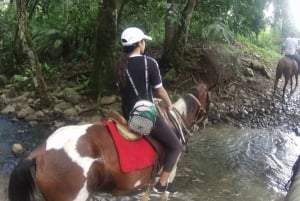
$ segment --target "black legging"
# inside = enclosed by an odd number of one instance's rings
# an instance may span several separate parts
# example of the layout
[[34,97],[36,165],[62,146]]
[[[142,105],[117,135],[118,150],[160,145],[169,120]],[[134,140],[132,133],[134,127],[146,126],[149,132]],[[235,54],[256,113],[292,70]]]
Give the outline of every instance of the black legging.
[[179,140],[178,139],[176,135],[171,128],[170,128],[162,117],[158,116],[156,120],[155,126],[152,131],[150,135],[163,145],[167,150],[166,157],[165,156],[164,166],[163,170],[170,173],[176,162],[179,156],[183,150],[183,146]]

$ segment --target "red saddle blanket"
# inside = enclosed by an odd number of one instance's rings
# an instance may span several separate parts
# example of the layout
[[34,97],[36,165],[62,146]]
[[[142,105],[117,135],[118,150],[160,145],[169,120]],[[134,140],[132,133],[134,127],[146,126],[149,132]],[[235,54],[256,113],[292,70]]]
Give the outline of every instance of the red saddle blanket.
[[114,122],[106,121],[102,123],[108,127],[108,128],[111,134],[116,147],[117,151],[119,155],[119,159],[121,170],[125,173],[127,173],[138,169],[142,169],[153,165],[155,160],[155,151],[152,146],[148,141],[143,138],[141,138],[135,141],[129,141],[125,139],[119,134],[115,124]]

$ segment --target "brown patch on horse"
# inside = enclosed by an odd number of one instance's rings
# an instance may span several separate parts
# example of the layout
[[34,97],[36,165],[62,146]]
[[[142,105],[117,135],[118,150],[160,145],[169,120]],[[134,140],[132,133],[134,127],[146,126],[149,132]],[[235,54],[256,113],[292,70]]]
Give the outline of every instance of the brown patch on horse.
[[[82,157],[86,156],[96,158],[100,158],[93,163],[88,173],[88,187],[89,191],[94,192],[108,192],[114,194],[122,194],[130,192],[135,191],[139,188],[143,188],[149,183],[151,175],[147,174],[152,167],[134,171],[129,173],[123,173],[120,169],[118,154],[111,136],[106,126],[100,123],[92,126],[87,129],[87,134],[80,137],[78,145],[77,144],[78,151]],[[141,181],[139,186],[135,186],[136,181],[140,179]],[[85,146],[88,144],[90,146]]]
[[[51,149],[53,150],[39,152],[37,156],[34,158],[36,162],[36,182],[38,186],[44,197],[46,197],[48,201],[70,201],[75,199],[79,191],[82,187],[85,179],[82,173],[82,169],[68,157],[66,153],[62,149],[58,150]],[[41,150],[46,147],[42,145]]]

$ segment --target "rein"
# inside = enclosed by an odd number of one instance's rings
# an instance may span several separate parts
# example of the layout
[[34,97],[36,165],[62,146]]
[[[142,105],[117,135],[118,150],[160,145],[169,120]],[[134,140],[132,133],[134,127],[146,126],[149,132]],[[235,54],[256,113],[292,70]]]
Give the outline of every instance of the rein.
[[196,120],[192,123],[195,125],[196,125],[202,122],[204,119],[206,115],[206,111],[200,102],[193,94],[189,93],[186,95],[190,96],[193,100],[195,100],[199,107],[199,108],[196,114],[196,116],[197,118],[202,111],[204,114],[201,118],[197,119],[194,119]]
[[[187,123],[185,121],[182,116],[176,108],[171,109],[173,110],[167,111],[172,122],[177,131],[178,131],[179,135],[178,137],[179,137],[184,145],[187,145],[187,140],[185,136],[186,133],[188,136],[192,136],[193,135],[187,127]],[[204,108],[200,102],[193,94],[189,93],[187,95],[191,97],[196,102],[199,107],[198,106],[198,110],[195,116],[197,118],[202,111],[203,111],[204,115],[200,117],[202,118],[196,119],[194,120],[191,127],[200,123],[205,119],[206,113],[205,109]]]

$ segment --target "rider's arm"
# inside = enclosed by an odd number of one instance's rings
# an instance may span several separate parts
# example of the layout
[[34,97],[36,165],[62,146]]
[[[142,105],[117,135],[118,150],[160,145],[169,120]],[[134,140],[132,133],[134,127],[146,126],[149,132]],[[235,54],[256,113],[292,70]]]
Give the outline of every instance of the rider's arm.
[[172,109],[173,106],[170,98],[167,92],[163,86],[160,87],[155,89],[158,96],[158,97],[162,99],[169,109]]

